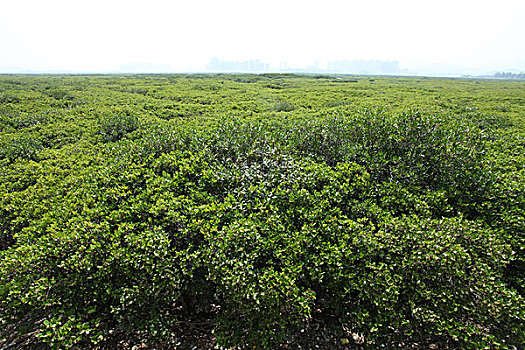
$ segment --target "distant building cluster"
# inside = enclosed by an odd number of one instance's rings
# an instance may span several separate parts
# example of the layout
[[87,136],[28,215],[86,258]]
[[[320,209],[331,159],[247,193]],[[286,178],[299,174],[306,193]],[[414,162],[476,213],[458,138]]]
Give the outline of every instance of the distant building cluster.
[[232,61],[222,60],[215,57],[206,66],[205,71],[209,72],[240,73],[261,73],[270,71],[279,72],[325,73],[350,74],[390,75],[403,74],[408,74],[407,69],[399,67],[399,61],[395,60],[390,61],[374,60],[348,60],[328,61],[320,67],[319,61],[316,61],[313,66],[303,67],[289,67],[287,62],[281,62],[279,67],[272,66],[257,59],[253,59],[248,61]]
[[213,58],[207,66],[207,71],[218,72],[252,72],[256,73],[261,72],[265,72],[269,70],[269,64],[264,63],[257,59],[253,60],[238,62],[240,61],[224,61],[217,58]]
[[[288,68],[286,63],[282,63],[277,71],[290,71],[319,72],[337,73],[360,74],[381,74],[390,75],[404,73],[404,70],[400,69],[398,61],[365,60],[343,60],[339,61],[328,61],[325,68],[319,68],[317,61],[315,66],[299,69]],[[264,72],[271,70],[269,64],[264,63],[257,59],[246,61],[225,61],[218,58],[213,58],[206,67],[206,70],[212,72],[251,72],[255,73]]]
[[361,74],[397,74],[402,73],[399,67],[399,62],[396,60],[392,61],[370,60],[345,60],[341,61],[329,61],[327,64],[327,71],[330,72],[342,73]]
[[522,80],[525,79],[525,72],[516,73],[508,72],[498,72],[492,75],[493,78],[504,79],[518,79]]

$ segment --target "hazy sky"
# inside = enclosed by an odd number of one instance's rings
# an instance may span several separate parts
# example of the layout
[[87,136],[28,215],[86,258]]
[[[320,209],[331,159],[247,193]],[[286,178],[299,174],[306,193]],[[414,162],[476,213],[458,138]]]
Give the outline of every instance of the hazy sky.
[[258,59],[276,66],[285,61],[290,67],[311,65],[317,61],[320,65],[330,60],[374,59],[385,60],[399,60],[401,67],[420,64],[450,65],[482,70],[525,69],[525,0],[445,0],[435,1],[413,0],[312,1],[302,0],[188,0],[184,1],[144,0],[0,0],[0,72],[7,67],[17,67],[25,69],[48,69],[104,71],[118,70],[123,63],[152,63],[167,64],[176,69],[197,69],[206,65],[212,57],[227,60],[239,60]]

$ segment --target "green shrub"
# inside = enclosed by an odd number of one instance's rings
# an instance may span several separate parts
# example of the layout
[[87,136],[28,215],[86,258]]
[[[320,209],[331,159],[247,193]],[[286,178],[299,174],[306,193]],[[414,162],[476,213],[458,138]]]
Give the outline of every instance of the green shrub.
[[10,118],[9,122],[16,130],[20,129],[45,124],[48,122],[49,118],[48,113],[36,113],[32,114],[26,114],[18,115],[14,118]]
[[[334,170],[323,165],[294,161],[278,155],[268,155],[261,164],[255,163],[243,167],[232,173],[239,187],[231,189],[232,197],[227,197],[216,215],[223,218],[214,229],[204,232],[208,246],[205,257],[212,281],[217,287],[218,297],[223,309],[218,322],[216,333],[221,343],[228,346],[239,344],[244,346],[269,348],[296,334],[310,319],[316,296],[314,289],[323,279],[323,268],[334,255],[328,243],[336,239],[336,232],[321,230],[340,218],[339,224],[343,224],[348,220],[343,219],[346,208],[338,208],[336,204],[348,205],[361,196],[366,185],[366,174],[359,167],[343,163]],[[248,190],[245,183],[253,184]],[[252,178],[258,178],[257,184]]]
[[112,142],[117,141],[121,139],[127,134],[134,131],[139,128],[140,124],[137,116],[133,114],[122,112],[110,112],[103,116],[100,121],[99,134],[102,135],[104,141],[108,142]]
[[20,102],[20,98],[17,96],[7,93],[3,93],[1,94],[0,95],[0,103],[5,104],[15,104]]
[[[3,100],[0,125],[0,334],[12,338],[10,324],[54,348],[112,346],[107,341],[110,329],[133,333],[164,346],[183,336],[179,322],[188,319],[212,325],[220,346],[269,349],[303,342],[302,329],[315,333],[312,325],[320,324],[334,336],[351,339],[353,334],[364,340],[362,348],[392,348],[401,343],[426,344],[429,340],[460,348],[521,348],[524,341],[524,220],[525,216],[521,86],[507,83],[456,81],[425,79],[375,79],[374,85],[326,81],[299,75],[229,76],[150,76],[0,77]],[[422,112],[403,112],[409,105],[418,105]],[[303,106],[304,113],[279,113]],[[467,93],[465,86],[476,87],[476,94]],[[371,106],[385,109],[356,110]]]
[[56,100],[64,100],[62,99],[68,100],[72,100],[73,98],[68,92],[57,87],[53,87],[53,88],[46,89],[45,92],[48,96],[53,98]]
[[97,343],[104,339],[111,327],[140,331],[151,337],[168,337],[177,321],[177,307],[197,294],[199,276],[192,270],[192,252],[203,240],[189,234],[195,229],[185,214],[202,200],[200,192],[192,192],[192,182],[206,176],[206,165],[199,156],[188,153],[167,155],[149,164],[150,168],[143,168],[142,156],[130,152],[131,148],[122,150],[114,149],[111,154],[121,158],[109,158],[103,166],[93,168],[80,180],[84,185],[69,193],[51,213],[43,213],[43,221],[52,216],[52,222],[43,227],[34,221],[18,235],[16,244],[0,254],[1,274],[0,307],[5,313],[5,322],[16,322],[29,313],[35,316],[36,335],[50,345],[67,346],[83,341]]
[[353,115],[338,115],[323,119],[306,120],[295,127],[290,145],[291,151],[306,156],[332,164],[343,161],[353,161],[370,169],[373,176],[379,181],[399,182],[405,185],[414,185],[432,189],[440,189],[455,183],[459,188],[478,178],[483,166],[481,162],[484,156],[486,135],[473,125],[449,118],[433,116],[424,116],[418,112],[398,114],[390,114],[366,111]]
[[[289,112],[295,110],[295,106],[291,103],[284,100],[281,100],[273,104],[272,109],[273,111],[278,112]],[[283,87],[277,86],[278,89],[280,89]]]
[[[317,165],[298,164],[277,170],[275,162],[268,172],[260,172],[258,185],[228,201],[220,215],[230,217],[230,223],[208,233],[211,276],[224,303],[216,334],[224,345],[262,346],[268,348],[298,334],[298,330],[306,325],[314,308],[330,309],[342,320],[345,329],[363,335],[370,344],[388,344],[408,338],[423,341],[429,334],[446,339],[453,339],[470,348],[492,347],[504,340],[508,344],[519,344],[523,339],[523,315],[519,308],[525,301],[504,284],[501,273],[512,256],[511,249],[497,233],[467,220],[455,219],[422,219],[416,216],[402,216],[395,218],[366,199],[367,177],[359,168],[348,164],[338,164],[334,169]],[[280,173],[279,182],[272,183],[272,172]],[[245,168],[240,176],[254,176]],[[292,171],[301,167],[301,176]],[[296,176],[292,178],[285,175],[289,171]]]
[[35,161],[39,159],[39,152],[43,147],[41,142],[37,139],[29,137],[24,138],[15,138],[1,142],[0,145],[0,159],[6,159],[11,162],[19,160],[33,160]]
[[94,343],[101,342],[109,328],[119,323],[122,327],[145,331],[153,335],[163,335],[176,320],[176,316],[169,313],[180,292],[181,273],[176,268],[177,264],[169,250],[169,242],[167,234],[155,228],[142,225],[123,224],[113,232],[107,223],[97,225],[78,218],[71,220],[69,227],[64,227],[39,239],[38,244],[23,246],[1,256],[2,271],[0,292],[5,320],[12,322],[29,314],[41,317],[42,322],[36,335],[47,343],[61,347],[70,346],[82,340],[89,340]]
[[326,290],[334,296],[332,307],[339,312],[347,329],[359,334],[376,344],[387,343],[409,337],[413,339],[424,339],[428,334],[458,341],[465,347],[474,348],[494,347],[503,343],[517,345],[524,341],[522,304],[524,300],[502,282],[501,272],[512,255],[508,245],[492,231],[484,229],[481,225],[459,219],[443,219],[439,220],[423,219],[414,216],[387,220],[375,230],[365,230],[349,238],[345,246],[346,254],[342,256],[340,273],[331,273]]

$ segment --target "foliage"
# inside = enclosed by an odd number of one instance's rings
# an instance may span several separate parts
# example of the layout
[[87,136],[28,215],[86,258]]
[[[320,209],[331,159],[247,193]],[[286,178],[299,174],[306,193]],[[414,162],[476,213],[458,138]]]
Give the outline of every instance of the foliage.
[[27,137],[29,138],[22,138],[18,139],[16,138],[4,141],[0,143],[0,159],[5,159],[11,162],[18,160],[37,160],[39,151],[42,149],[42,145],[40,141],[36,139]]
[[327,322],[341,338],[358,333],[368,348],[390,347],[404,340],[440,339],[464,348],[519,348],[525,341],[525,251],[524,88],[519,82],[389,78],[367,79],[265,74],[261,75],[71,76],[0,76],[0,322],[26,325],[20,329],[56,349],[103,343],[114,328],[167,342],[181,335],[177,323],[185,319],[214,319],[214,333],[221,346],[270,349],[297,338],[311,322]]
[[105,141],[117,141],[123,138],[127,134],[131,132],[136,130],[139,126],[139,120],[136,115],[130,114],[123,112],[118,111],[116,112],[110,112],[102,117],[100,121],[100,125],[99,132],[102,136]]

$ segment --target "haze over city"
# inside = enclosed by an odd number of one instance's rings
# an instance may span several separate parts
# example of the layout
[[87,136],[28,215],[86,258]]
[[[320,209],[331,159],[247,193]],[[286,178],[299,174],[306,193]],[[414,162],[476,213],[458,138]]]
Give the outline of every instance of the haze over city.
[[525,2],[516,0],[488,1],[455,1],[425,2],[412,0],[390,1],[378,0],[365,2],[328,0],[324,1],[213,1],[205,0],[185,2],[155,0],[147,1],[126,1],[4,0],[0,6],[0,73],[45,73],[52,72],[91,73],[149,72],[290,71],[335,72],[364,74],[480,75],[503,71],[525,72],[525,23],[522,16],[525,11]]

